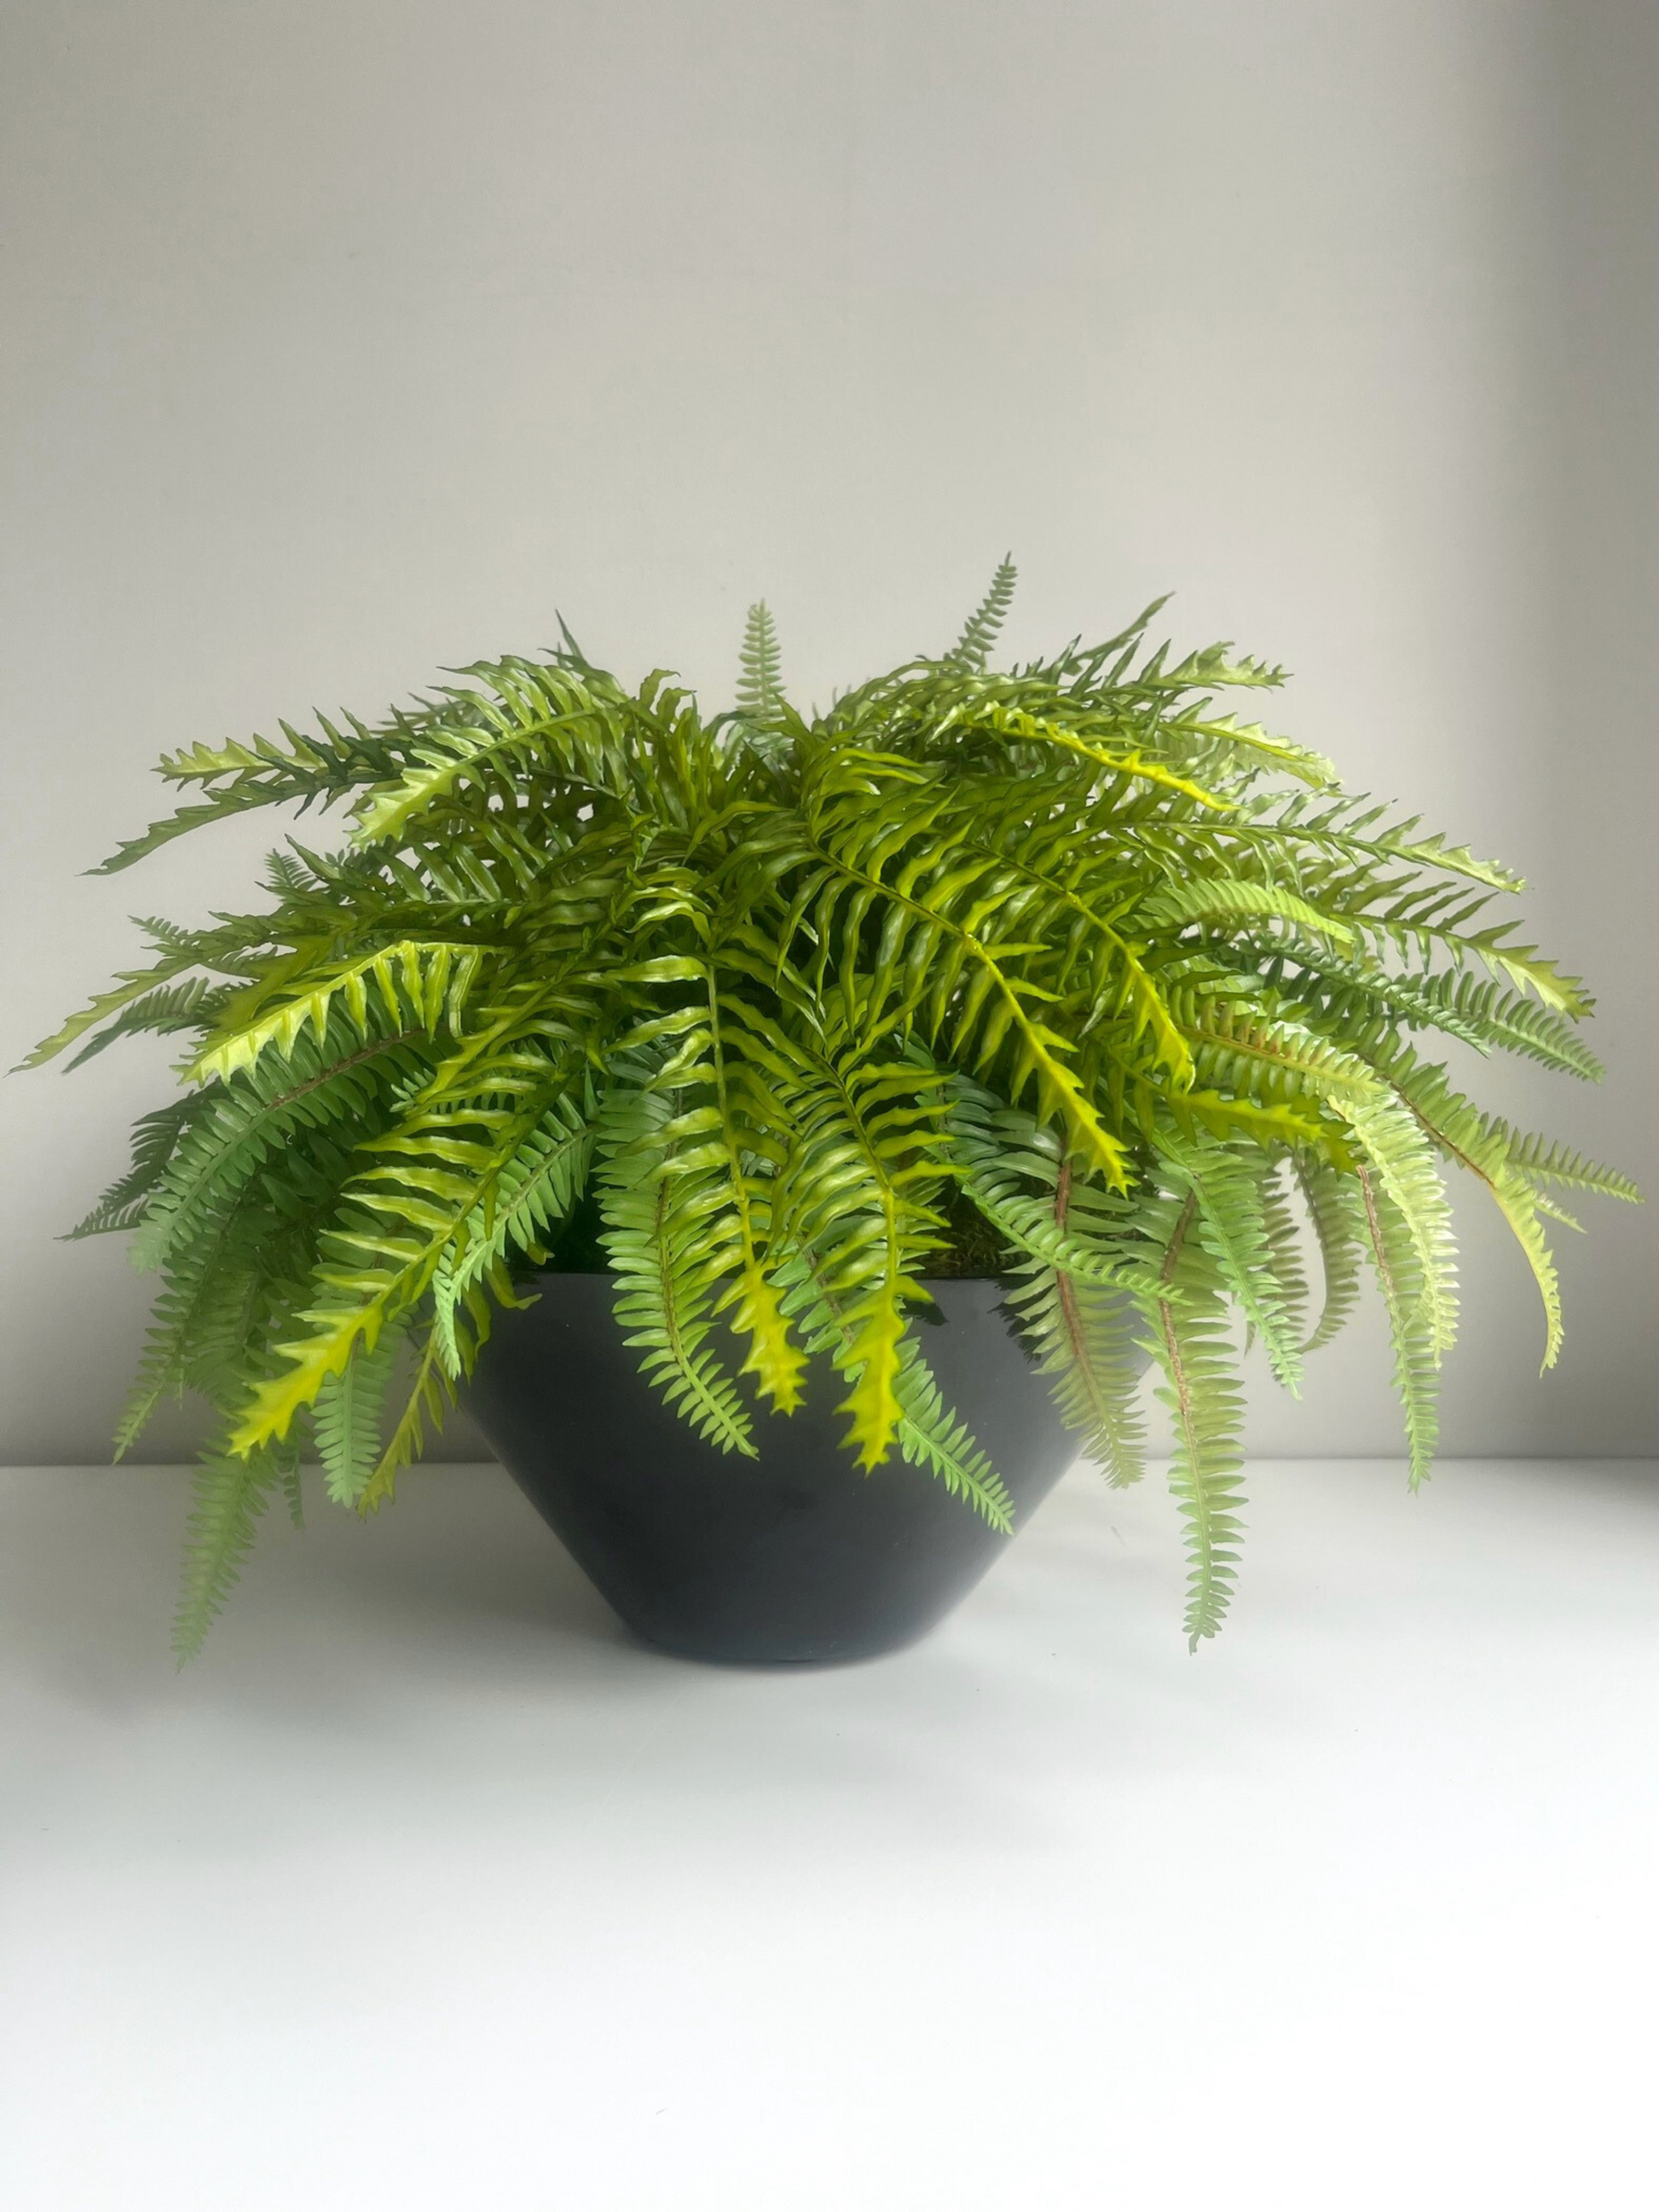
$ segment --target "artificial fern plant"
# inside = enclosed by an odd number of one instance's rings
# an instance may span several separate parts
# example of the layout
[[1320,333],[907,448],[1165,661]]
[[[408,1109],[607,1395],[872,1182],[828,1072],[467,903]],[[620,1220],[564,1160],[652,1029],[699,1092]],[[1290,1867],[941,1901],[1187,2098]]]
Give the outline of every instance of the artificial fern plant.
[[[735,1453],[751,1451],[750,1397],[794,1408],[810,1355],[827,1355],[844,1387],[849,1480],[899,1452],[1001,1526],[1010,1512],[997,1473],[939,1397],[911,1325],[927,1277],[973,1263],[1001,1273],[1081,1444],[1120,1482],[1139,1471],[1134,1381],[1143,1353],[1160,1370],[1190,1561],[1189,1638],[1213,1633],[1232,1589],[1240,1531],[1240,1334],[1256,1336],[1286,1387],[1352,1311],[1368,1267],[1386,1305],[1415,1482],[1434,1449],[1436,1373],[1457,1322],[1447,1163],[1482,1182],[1513,1230],[1542,1293],[1547,1367],[1561,1341],[1558,1285],[1544,1231],[1562,1188],[1635,1198],[1628,1180],[1480,1112],[1411,1040],[1437,1034],[1593,1079],[1601,1072],[1577,1034],[1589,996],[1489,910],[1519,879],[1340,787],[1326,761],[1213,704],[1218,690],[1275,688],[1283,672],[1217,647],[1177,660],[1145,641],[1156,606],[1111,639],[997,673],[988,662],[1015,581],[1006,562],[951,650],[881,675],[808,715],[786,696],[771,616],[750,611],[735,707],[710,719],[660,671],[631,690],[577,647],[476,665],[410,709],[173,755],[160,773],[201,794],[103,864],[119,871],[184,832],[256,806],[344,807],[346,846],[324,854],[293,840],[268,860],[267,906],[195,929],[145,921],[153,955],[40,1046],[29,1064],[146,1030],[186,1037],[180,1094],[137,1122],[132,1166],[73,1234],[125,1231],[161,1284],[143,1364],[117,1437],[125,1453],[164,1395],[199,1391],[217,1415],[200,1474],[177,1633],[193,1650],[223,1601],[264,1507],[314,1451],[339,1505],[378,1507],[468,1371],[492,1316],[591,1212],[642,1369],[697,1431]],[[1297,1211],[1317,1242],[1323,1291],[1310,1302]],[[736,1374],[717,1355],[719,1316],[743,1350]]]

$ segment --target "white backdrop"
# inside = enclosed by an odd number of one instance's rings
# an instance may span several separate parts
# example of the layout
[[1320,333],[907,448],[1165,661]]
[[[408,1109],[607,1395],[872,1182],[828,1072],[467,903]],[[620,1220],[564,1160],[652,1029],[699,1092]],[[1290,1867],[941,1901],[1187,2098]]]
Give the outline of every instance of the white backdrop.
[[[778,615],[794,689],[807,697],[949,636],[1006,547],[1023,563],[1016,648],[1107,628],[1169,586],[1183,640],[1231,636],[1297,671],[1281,720],[1369,786],[1528,871],[1537,931],[1601,990],[1604,1094],[1495,1068],[1487,1095],[1651,1178],[1655,586],[1657,14],[1642,0],[29,0],[5,27],[6,935],[8,1062],[134,950],[125,915],[237,902],[267,830],[230,825],[116,879],[76,875],[166,803],[146,770],[159,750],[342,705],[374,712],[453,661],[545,641],[557,606],[597,656],[726,686],[744,605],[764,592]],[[169,1082],[161,1047],[4,1085],[3,1458],[98,1459],[140,1338],[148,1291],[114,1246],[53,1243],[124,1162],[125,1124]],[[1545,1383],[1530,1285],[1498,1231],[1468,1206],[1466,1340],[1447,1376],[1447,1447],[1465,1453],[1655,1449],[1653,1234],[1648,1217],[1607,1207],[1565,1255],[1569,1348]],[[1386,1358],[1376,1316],[1323,1358],[1301,1408],[1257,1391],[1253,1441],[1276,1453],[1394,1450]],[[156,1432],[156,1456],[187,1441],[185,1417]]]

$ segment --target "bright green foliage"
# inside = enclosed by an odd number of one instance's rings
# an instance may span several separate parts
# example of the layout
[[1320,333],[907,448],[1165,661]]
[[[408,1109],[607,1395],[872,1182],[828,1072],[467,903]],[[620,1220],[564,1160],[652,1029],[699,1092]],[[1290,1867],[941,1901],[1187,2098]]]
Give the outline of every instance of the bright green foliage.
[[641,1352],[641,1366],[697,1432],[726,1449],[754,1456],[750,1417],[712,1346],[714,1303],[730,1249],[728,1241],[703,1232],[722,1209],[721,1159],[697,1164],[699,1130],[683,1127],[691,1115],[674,1114],[672,1093],[618,1083],[608,1095],[600,1124],[600,1188],[608,1251],[617,1280],[617,1315],[628,1344]]
[[330,1498],[338,1504],[355,1504],[363,1494],[380,1458],[382,1410],[398,1347],[398,1331],[387,1330],[372,1351],[361,1353],[339,1373],[327,1377],[319,1392],[313,1409],[313,1427]]
[[750,610],[735,706],[711,719],[660,670],[631,688],[564,642],[544,658],[476,664],[407,710],[172,755],[161,771],[188,800],[104,864],[116,871],[198,825],[260,806],[344,811],[343,849],[274,854],[259,908],[193,929],[144,922],[151,954],[37,1051],[85,1058],[126,1033],[179,1036],[185,1091],[137,1123],[132,1165],[73,1234],[126,1230],[160,1281],[149,1343],[117,1443],[128,1449],[162,1396],[200,1391],[219,1421],[199,1481],[179,1638],[191,1650],[222,1603],[266,1504],[313,1448],[337,1502],[374,1509],[464,1381],[492,1319],[594,1214],[624,1332],[648,1377],[702,1437],[752,1453],[757,1403],[790,1412],[817,1361],[841,1391],[852,1480],[899,1452],[1002,1528],[1012,1515],[998,1473],[940,1396],[911,1322],[969,1222],[997,1253],[1029,1343],[1086,1447],[1118,1482],[1139,1472],[1139,1364],[1154,1359],[1176,1438],[1172,1478],[1191,1556],[1190,1638],[1214,1632],[1233,1586],[1241,1529],[1241,1340],[1257,1339],[1287,1388],[1375,1276],[1389,1316],[1415,1480],[1433,1453],[1437,1371],[1457,1325],[1447,1164],[1483,1184],[1513,1229],[1542,1295],[1547,1365],[1560,1343],[1559,1290],[1544,1233],[1561,1188],[1634,1199],[1628,1180],[1478,1111],[1422,1042],[1516,1053],[1582,1079],[1601,1072],[1577,1034],[1589,998],[1493,911],[1520,886],[1508,872],[1339,787],[1323,758],[1216,704],[1218,692],[1271,690],[1283,672],[1218,646],[1178,660],[1146,641],[1156,606],[1107,641],[999,672],[989,665],[1015,582],[1006,561],[957,641],[803,714],[787,701],[771,613]]

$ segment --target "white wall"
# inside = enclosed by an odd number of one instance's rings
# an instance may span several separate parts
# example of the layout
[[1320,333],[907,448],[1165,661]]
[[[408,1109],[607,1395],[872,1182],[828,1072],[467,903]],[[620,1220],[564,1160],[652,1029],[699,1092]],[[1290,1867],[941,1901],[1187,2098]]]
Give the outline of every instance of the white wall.
[[[5,31],[7,234],[7,1060],[126,960],[129,909],[189,915],[238,900],[257,836],[235,825],[107,881],[76,875],[165,802],[145,771],[160,749],[343,704],[374,711],[451,661],[545,641],[557,605],[595,653],[724,686],[744,605],[765,592],[805,694],[947,638],[1006,546],[1024,568],[1017,647],[1102,627],[1172,585],[1183,637],[1233,636],[1297,669],[1285,721],[1371,786],[1532,872],[1537,927],[1602,988],[1605,1095],[1493,1070],[1490,1093],[1650,1176],[1653,743],[1647,677],[1655,644],[1654,152],[1659,13],[1635,0],[696,0],[30,1]],[[124,1162],[125,1123],[167,1080],[161,1048],[5,1085],[4,1457],[98,1458],[138,1341],[148,1290],[112,1246],[52,1243]],[[1462,1452],[1654,1449],[1652,1229],[1608,1208],[1565,1260],[1570,1347],[1546,1384],[1524,1271],[1471,1212],[1466,1342],[1448,1378],[1447,1444]],[[1300,1410],[1261,1395],[1255,1441],[1275,1451],[1395,1449],[1385,1359],[1375,1320],[1326,1360]]]

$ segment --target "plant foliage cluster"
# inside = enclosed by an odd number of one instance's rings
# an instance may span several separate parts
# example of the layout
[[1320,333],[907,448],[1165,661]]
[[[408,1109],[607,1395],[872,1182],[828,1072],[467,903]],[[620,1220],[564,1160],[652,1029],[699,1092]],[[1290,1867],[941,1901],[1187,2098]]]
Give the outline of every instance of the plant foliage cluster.
[[1628,1181],[1477,1109],[1425,1050],[1437,1036],[1595,1078],[1578,1028],[1589,998],[1492,910],[1517,878],[1340,786],[1327,763],[1216,700],[1276,688],[1283,672],[1218,647],[1180,659],[1146,642],[1155,606],[1115,637],[999,672],[989,663],[1015,580],[1006,562],[951,651],[900,666],[806,715],[786,696],[770,614],[750,611],[735,707],[710,718],[662,671],[631,689],[564,640],[545,656],[477,664],[411,708],[174,754],[160,773],[198,795],[103,864],[117,871],[196,827],[256,807],[343,808],[352,825],[343,850],[289,844],[269,860],[264,907],[192,929],[146,921],[152,957],[70,1020],[33,1059],[155,1030],[185,1038],[181,1094],[138,1122],[131,1167],[74,1233],[125,1231],[161,1283],[143,1366],[117,1438],[125,1452],[164,1395],[200,1391],[219,1422],[200,1473],[178,1632],[182,1650],[199,1644],[273,1494],[298,1504],[297,1462],[313,1452],[343,1506],[377,1507],[468,1372],[496,1305],[517,1301],[580,1205],[597,1207],[620,1322],[650,1378],[699,1434],[750,1453],[753,1402],[793,1409],[814,1359],[839,1376],[852,1474],[902,1454],[1000,1526],[1010,1515],[998,1474],[940,1397],[910,1322],[967,1215],[999,1248],[1025,1329],[1085,1446],[1118,1482],[1139,1471],[1135,1377],[1150,1354],[1174,1425],[1172,1480],[1190,1552],[1189,1638],[1213,1633],[1232,1589],[1240,1534],[1240,1337],[1256,1337],[1285,1387],[1345,1321],[1369,1271],[1386,1304],[1414,1481],[1434,1452],[1437,1372],[1458,1322],[1447,1166],[1486,1186],[1537,1278],[1547,1366],[1561,1340],[1559,1291],[1545,1230],[1573,1190],[1635,1197]]

